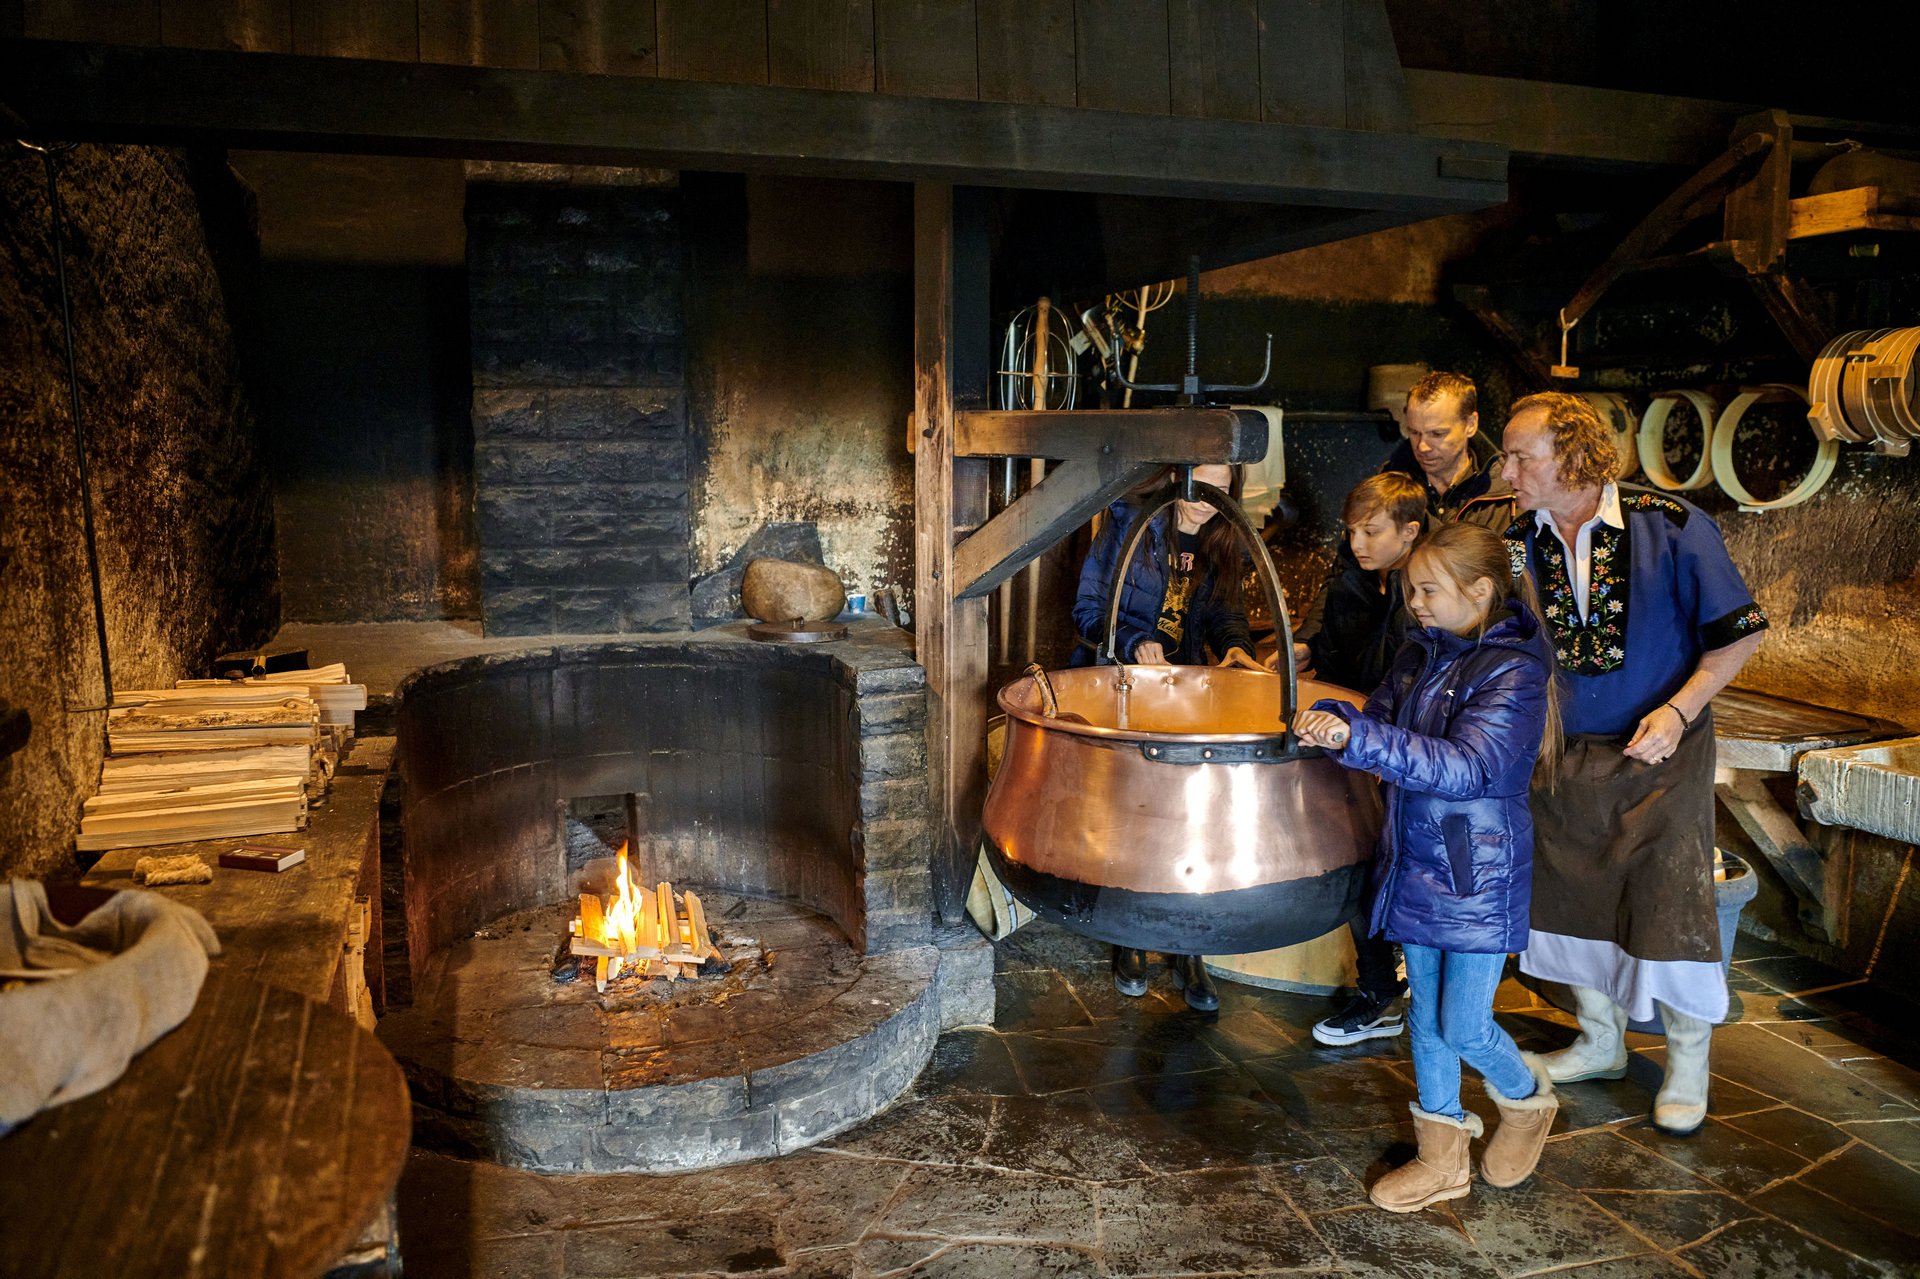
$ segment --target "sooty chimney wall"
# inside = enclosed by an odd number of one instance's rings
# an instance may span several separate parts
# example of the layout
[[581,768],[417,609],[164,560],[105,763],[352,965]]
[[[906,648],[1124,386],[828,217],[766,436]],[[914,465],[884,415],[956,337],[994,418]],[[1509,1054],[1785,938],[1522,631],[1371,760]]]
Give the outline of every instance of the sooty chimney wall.
[[680,630],[689,626],[688,470],[682,308],[683,268],[676,190],[658,187],[592,187],[518,182],[470,184],[467,199],[476,494],[485,628],[491,634],[650,632]]

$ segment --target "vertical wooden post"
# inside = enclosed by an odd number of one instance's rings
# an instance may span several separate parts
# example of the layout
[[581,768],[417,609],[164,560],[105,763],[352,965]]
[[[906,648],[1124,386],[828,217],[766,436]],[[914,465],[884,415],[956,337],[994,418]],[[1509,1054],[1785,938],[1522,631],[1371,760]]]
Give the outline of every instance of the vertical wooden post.
[[928,760],[935,904],[945,919],[958,919],[970,883],[985,787],[985,723],[987,716],[988,616],[986,599],[955,601],[952,563],[955,540],[985,522],[988,512],[988,462],[953,458],[953,416],[956,410],[984,407],[988,367],[988,265],[983,203],[979,192],[937,183],[916,184],[914,208],[915,282],[915,623],[918,657],[926,672],[928,695]]

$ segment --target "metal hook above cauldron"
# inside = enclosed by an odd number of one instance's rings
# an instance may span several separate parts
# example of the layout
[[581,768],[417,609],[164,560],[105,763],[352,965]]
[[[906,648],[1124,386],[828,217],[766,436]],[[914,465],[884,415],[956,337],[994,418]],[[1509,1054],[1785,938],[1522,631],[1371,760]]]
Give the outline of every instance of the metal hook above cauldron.
[[1205,404],[1208,392],[1242,393],[1262,389],[1266,384],[1271,373],[1272,333],[1266,333],[1265,360],[1260,378],[1252,384],[1209,384],[1201,382],[1198,375],[1198,338],[1199,256],[1190,255],[1186,295],[1187,357],[1186,370],[1180,385],[1133,383],[1120,369],[1120,361],[1116,350],[1112,371],[1114,379],[1125,389],[1178,393],[1183,406]]

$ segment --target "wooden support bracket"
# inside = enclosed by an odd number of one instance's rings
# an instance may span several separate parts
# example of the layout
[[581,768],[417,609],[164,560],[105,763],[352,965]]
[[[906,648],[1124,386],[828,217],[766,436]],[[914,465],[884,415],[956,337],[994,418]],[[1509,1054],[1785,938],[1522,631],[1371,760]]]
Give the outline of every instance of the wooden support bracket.
[[1264,458],[1268,446],[1266,418],[1261,413],[1219,408],[1174,408],[1150,411],[1015,411],[962,413],[955,415],[955,457],[1045,457],[1065,460],[1038,485],[958,544],[954,551],[953,588],[957,599],[982,598],[1118,497],[1170,464],[1249,463]]
[[1462,285],[1453,286],[1453,296],[1484,328],[1512,363],[1520,369],[1529,384],[1528,390],[1541,390],[1555,385],[1547,362],[1534,351],[1525,335],[1493,302],[1490,289],[1483,285]]
[[[1715,783],[1716,796],[1789,888],[1795,899],[1799,922],[1815,940],[1837,944],[1843,941],[1844,919],[1841,909],[1845,896],[1844,867],[1832,866],[1812,844],[1793,816],[1783,809],[1765,785],[1766,773],[1743,769],[1721,769]],[[1833,883],[1837,873],[1842,882]]]

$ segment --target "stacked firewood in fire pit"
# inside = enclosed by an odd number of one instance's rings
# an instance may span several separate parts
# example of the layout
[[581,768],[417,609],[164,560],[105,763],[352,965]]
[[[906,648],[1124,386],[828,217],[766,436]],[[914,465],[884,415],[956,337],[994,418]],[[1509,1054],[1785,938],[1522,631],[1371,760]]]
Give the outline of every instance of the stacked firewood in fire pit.
[[653,891],[634,887],[625,845],[617,857],[616,892],[610,896],[584,892],[579,895],[580,913],[571,923],[570,951],[573,956],[593,959],[596,990],[603,991],[626,970],[645,977],[666,977],[669,981],[692,975],[704,962],[722,958],[710,935],[700,897],[690,889],[681,894],[678,906],[671,883],[662,880]]

